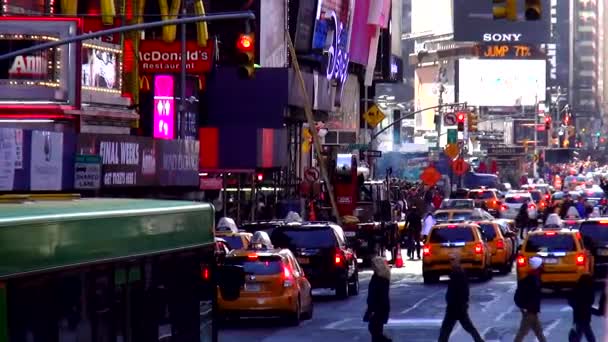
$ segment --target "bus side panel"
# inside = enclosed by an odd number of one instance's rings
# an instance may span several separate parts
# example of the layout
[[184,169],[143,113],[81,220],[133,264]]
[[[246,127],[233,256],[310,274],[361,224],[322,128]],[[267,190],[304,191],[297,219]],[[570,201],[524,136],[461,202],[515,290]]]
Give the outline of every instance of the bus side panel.
[[0,282],[0,342],[8,342],[8,324],[7,319],[8,321],[7,308],[7,294],[6,287],[4,283]]

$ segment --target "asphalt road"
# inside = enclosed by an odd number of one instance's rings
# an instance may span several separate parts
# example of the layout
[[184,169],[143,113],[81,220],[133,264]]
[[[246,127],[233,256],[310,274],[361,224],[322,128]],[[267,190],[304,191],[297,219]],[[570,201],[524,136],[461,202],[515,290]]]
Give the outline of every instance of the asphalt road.
[[[342,341],[370,341],[366,324],[362,320],[371,271],[363,271],[360,275],[362,291],[359,296],[342,301],[334,299],[330,292],[315,295],[315,312],[312,320],[302,322],[299,327],[286,327],[276,320],[245,319],[230,323],[220,332],[220,342],[259,342]],[[445,308],[444,298],[446,287],[445,281],[436,285],[423,285],[421,274],[421,263],[417,261],[407,261],[405,267],[400,269],[393,269],[391,291],[391,318],[385,329],[386,334],[396,341],[437,341],[439,331]],[[472,281],[470,308],[469,312],[474,323],[486,341],[513,341],[520,319],[520,313],[513,303],[513,295],[516,288],[515,273],[504,276],[496,276],[490,282],[480,282]],[[547,292],[542,299],[541,320],[548,341],[567,341],[571,322],[571,310],[566,301],[566,293],[557,293]],[[592,325],[598,341],[604,340],[604,320],[594,316]],[[469,335],[457,324],[449,341],[472,341]],[[531,334],[525,341],[537,341]]]

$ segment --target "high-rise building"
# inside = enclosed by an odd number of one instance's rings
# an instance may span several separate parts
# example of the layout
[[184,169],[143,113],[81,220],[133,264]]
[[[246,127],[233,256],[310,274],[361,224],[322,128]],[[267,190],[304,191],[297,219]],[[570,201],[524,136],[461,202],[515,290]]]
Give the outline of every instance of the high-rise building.
[[588,118],[597,118],[599,115],[599,110],[598,101],[600,97],[600,93],[598,87],[600,85],[599,68],[599,56],[600,48],[598,22],[599,12],[598,0],[579,0],[573,2],[572,13],[572,19],[571,56],[572,70],[570,87],[571,91],[569,102],[571,103],[578,127],[584,127],[583,122],[593,122]]

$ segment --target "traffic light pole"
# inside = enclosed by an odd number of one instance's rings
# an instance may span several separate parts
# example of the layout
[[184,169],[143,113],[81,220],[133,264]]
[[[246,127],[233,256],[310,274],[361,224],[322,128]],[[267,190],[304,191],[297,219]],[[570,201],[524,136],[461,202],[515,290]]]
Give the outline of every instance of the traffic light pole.
[[[421,109],[417,111],[411,112],[401,116],[398,120],[395,120],[390,124],[383,128],[372,136],[368,144],[371,147],[373,141],[384,132],[396,124],[417,114],[429,110],[433,110],[442,108],[447,107],[455,107],[462,106],[466,107],[468,103],[464,102],[465,103],[453,103],[441,104]],[[441,117],[438,119],[442,119]],[[439,133],[438,138],[439,140]]]
[[255,20],[255,14],[250,11],[241,11],[239,12],[228,12],[183,18],[179,18],[170,20],[136,24],[132,25],[117,27],[106,30],[77,35],[60,40],[48,42],[0,55],[0,60],[4,60],[27,54],[58,47],[63,45],[101,37],[116,34],[132,31],[137,31],[166,26],[187,24],[201,22],[246,19]]

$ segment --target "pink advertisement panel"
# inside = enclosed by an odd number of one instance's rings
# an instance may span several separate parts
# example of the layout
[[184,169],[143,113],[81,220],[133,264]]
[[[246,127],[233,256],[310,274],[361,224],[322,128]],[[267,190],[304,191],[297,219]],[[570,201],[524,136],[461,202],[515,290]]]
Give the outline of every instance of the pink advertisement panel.
[[368,25],[368,14],[371,0],[356,0],[354,8],[353,22],[351,26],[351,34],[349,51],[350,57],[350,61],[362,65],[367,65],[371,38],[375,31],[374,25]]
[[154,82],[154,132],[153,134],[154,138],[165,139],[173,139],[174,137],[175,106],[174,91],[174,79],[172,75],[156,75]]

